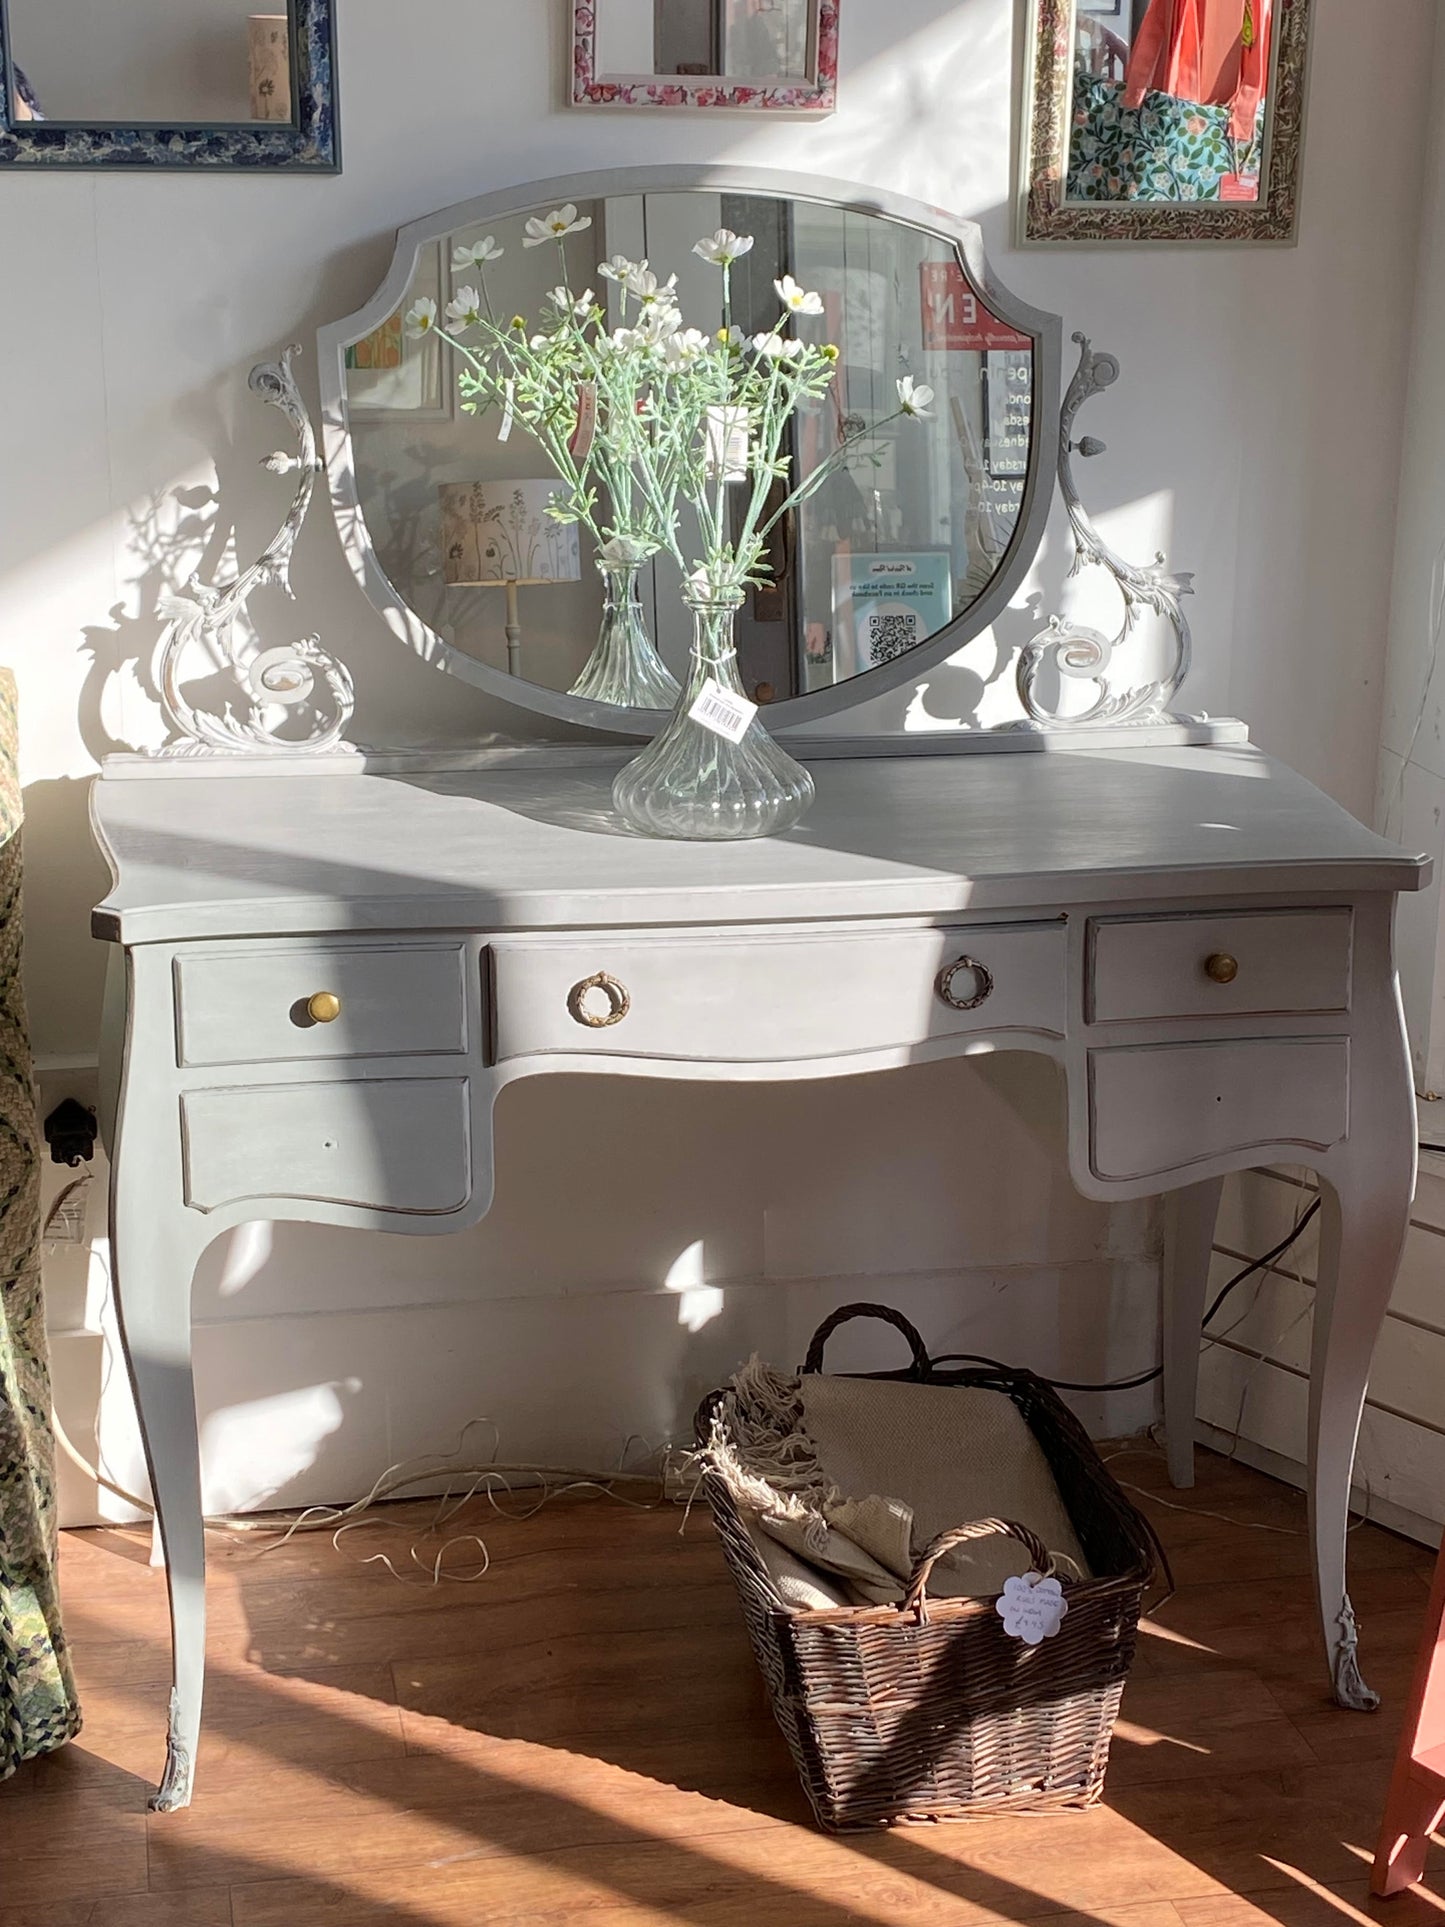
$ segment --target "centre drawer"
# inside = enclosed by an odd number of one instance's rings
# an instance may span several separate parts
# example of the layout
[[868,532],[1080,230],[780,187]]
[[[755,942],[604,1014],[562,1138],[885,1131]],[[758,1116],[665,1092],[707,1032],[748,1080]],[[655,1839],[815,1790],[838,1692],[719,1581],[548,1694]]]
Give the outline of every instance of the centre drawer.
[[502,940],[491,948],[494,1052],[498,1061],[536,1053],[602,1053],[715,1062],[800,1061],[916,1044],[970,1032],[1021,1029],[1061,1036],[1065,1025],[1066,931],[1060,921],[829,935],[659,937],[604,934],[588,939]]
[[178,957],[175,964],[178,1063],[183,1067],[325,1059],[352,1056],[413,1056],[462,1052],[466,1049],[465,948],[460,944],[299,944],[206,950]]

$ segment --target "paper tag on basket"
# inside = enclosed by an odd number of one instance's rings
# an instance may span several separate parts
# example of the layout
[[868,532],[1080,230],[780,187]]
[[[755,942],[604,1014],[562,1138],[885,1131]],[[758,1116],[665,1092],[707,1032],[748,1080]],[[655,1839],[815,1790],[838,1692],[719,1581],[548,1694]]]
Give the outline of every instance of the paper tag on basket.
[[501,444],[509,440],[514,424],[515,383],[509,379],[505,385],[504,413],[498,430],[497,439]]
[[1059,1579],[1032,1572],[1007,1579],[1003,1592],[995,1603],[995,1609],[1003,1620],[1005,1633],[1032,1646],[1039,1645],[1043,1640],[1057,1635],[1068,1609]]
[[758,711],[758,706],[724,687],[715,678],[708,678],[688,712],[691,719],[734,744],[740,744]]
[[591,450],[596,434],[598,410],[598,390],[595,382],[585,381],[578,386],[576,427],[568,445],[571,456],[578,462],[585,461]]

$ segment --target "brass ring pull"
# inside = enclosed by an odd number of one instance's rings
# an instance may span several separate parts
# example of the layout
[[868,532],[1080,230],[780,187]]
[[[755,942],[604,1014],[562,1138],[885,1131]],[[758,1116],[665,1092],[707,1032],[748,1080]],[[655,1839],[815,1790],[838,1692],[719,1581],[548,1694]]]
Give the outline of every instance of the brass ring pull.
[[[630,996],[624,985],[605,972],[599,972],[573,986],[568,994],[567,1005],[569,1013],[578,1024],[591,1029],[609,1028],[619,1023],[629,1014],[631,1006]],[[601,991],[610,1006],[606,1013],[598,1014],[588,1010],[586,1000],[588,993],[594,990]]]
[[[954,1009],[965,1011],[977,1008],[990,996],[994,988],[994,978],[987,966],[971,956],[964,956],[943,970],[936,980],[936,991],[941,1000]],[[963,972],[974,973],[977,986],[973,995],[966,997],[956,995],[954,987],[956,978]]]
[[342,1006],[340,998],[334,993],[329,991],[318,991],[307,1000],[306,1008],[307,1014],[314,1023],[327,1024],[336,1020],[340,1015]]
[[1237,959],[1226,953],[1214,953],[1207,958],[1204,965],[1205,974],[1216,984],[1227,985],[1235,981],[1239,973],[1239,965]]

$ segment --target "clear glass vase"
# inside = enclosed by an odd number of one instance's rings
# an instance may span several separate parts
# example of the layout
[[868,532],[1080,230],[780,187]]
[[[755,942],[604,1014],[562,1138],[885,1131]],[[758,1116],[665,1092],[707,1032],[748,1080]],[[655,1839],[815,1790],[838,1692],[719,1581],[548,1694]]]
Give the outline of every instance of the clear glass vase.
[[614,705],[668,710],[681,693],[678,682],[663,662],[648,634],[639,586],[640,564],[598,564],[604,587],[604,607],[598,643],[570,693]]
[[656,836],[690,840],[740,840],[782,833],[798,822],[814,799],[813,777],[771,738],[755,716],[738,744],[694,719],[689,713],[709,679],[734,696],[745,697],[737,666],[733,624],[744,594],[740,591],[707,597],[687,596],[695,620],[687,681],[668,724],[651,744],[619,773],[613,785],[613,802],[620,815],[635,828]]

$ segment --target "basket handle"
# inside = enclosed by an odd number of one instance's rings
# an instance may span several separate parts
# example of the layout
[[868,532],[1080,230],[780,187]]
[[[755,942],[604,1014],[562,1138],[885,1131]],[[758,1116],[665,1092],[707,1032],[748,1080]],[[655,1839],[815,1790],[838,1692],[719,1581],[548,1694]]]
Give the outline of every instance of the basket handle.
[[900,1611],[914,1613],[917,1625],[926,1626],[928,1622],[926,1586],[936,1561],[957,1546],[1001,1532],[1019,1541],[1028,1553],[1034,1570],[1044,1577],[1054,1576],[1055,1568],[1052,1556],[1041,1540],[1028,1528],[1016,1522],[998,1518],[988,1518],[957,1526],[938,1535],[924,1551],[915,1567]]
[[828,1339],[840,1325],[857,1317],[875,1318],[893,1325],[908,1341],[911,1352],[911,1376],[919,1380],[927,1379],[931,1370],[931,1362],[927,1348],[920,1334],[903,1314],[889,1307],[870,1303],[855,1303],[839,1308],[823,1321],[813,1336],[801,1372],[805,1374],[817,1374],[822,1372],[824,1350]]

